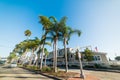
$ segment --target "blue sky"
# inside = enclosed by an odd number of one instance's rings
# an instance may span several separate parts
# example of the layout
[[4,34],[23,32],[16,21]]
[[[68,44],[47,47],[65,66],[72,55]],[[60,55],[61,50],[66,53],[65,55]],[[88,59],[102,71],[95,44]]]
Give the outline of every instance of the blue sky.
[[[91,45],[93,50],[95,50],[96,45],[98,49],[98,51],[103,52],[107,52],[107,57],[109,57],[114,60],[115,54],[120,57],[120,36],[119,38],[120,30],[120,1],[118,0],[0,0],[0,56],[8,56],[8,55],[13,49],[15,45],[21,41],[25,40],[26,38],[24,35],[24,31],[27,29],[31,30],[32,33],[31,38],[37,37],[41,38],[42,29],[42,25],[38,23],[39,19],[38,17],[39,15],[50,16],[55,16],[59,21],[63,16],[67,16],[68,18],[67,24],[73,28],[74,29],[79,29],[83,32],[82,33],[81,37],[73,36],[70,41],[68,47],[72,47],[79,46],[81,47]],[[63,47],[62,43],[59,43],[59,48]],[[50,51],[52,48],[48,47]]]

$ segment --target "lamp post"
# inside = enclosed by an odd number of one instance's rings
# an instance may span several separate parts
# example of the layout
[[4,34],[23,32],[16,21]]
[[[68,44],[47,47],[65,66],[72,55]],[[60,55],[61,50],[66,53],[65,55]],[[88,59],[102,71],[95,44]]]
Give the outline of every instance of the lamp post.
[[80,70],[80,78],[83,78],[84,80],[85,76],[83,72],[83,69],[81,59],[81,54],[77,48],[78,58],[79,58]]

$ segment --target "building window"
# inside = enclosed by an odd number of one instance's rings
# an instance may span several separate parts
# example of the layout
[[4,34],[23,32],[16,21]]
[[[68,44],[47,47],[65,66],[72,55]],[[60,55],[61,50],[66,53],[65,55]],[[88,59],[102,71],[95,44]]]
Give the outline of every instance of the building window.
[[94,55],[94,60],[97,61],[97,57],[95,56]]
[[59,56],[63,55],[62,54],[62,52],[59,52]]
[[94,56],[94,60],[96,61],[100,61],[100,56]]
[[97,56],[97,60],[100,61],[100,56]]

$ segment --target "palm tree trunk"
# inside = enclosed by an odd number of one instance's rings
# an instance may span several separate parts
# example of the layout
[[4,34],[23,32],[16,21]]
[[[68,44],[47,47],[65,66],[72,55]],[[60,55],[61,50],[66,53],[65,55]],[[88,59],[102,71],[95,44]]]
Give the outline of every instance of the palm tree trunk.
[[[40,61],[40,52],[38,53],[37,54],[36,66],[40,69],[40,63],[39,65]],[[39,45],[37,50],[41,48],[41,46]]]
[[34,49],[32,49],[31,59],[30,60],[29,65],[33,64],[32,63],[32,59],[34,55]]
[[57,37],[55,40],[55,72],[57,72]]
[[45,57],[44,66],[46,66],[46,54]]
[[67,55],[66,42],[66,38],[64,38],[64,47],[65,59],[66,71],[67,73],[68,71],[68,66]]
[[37,60],[37,64],[40,70],[40,63],[39,65],[40,61],[40,54],[39,52]]
[[35,66],[38,67],[38,54],[37,56],[37,60],[36,58]]
[[41,60],[40,67],[40,71],[42,68],[43,59],[44,49],[44,44],[42,48]]
[[27,49],[26,49],[22,56],[20,57],[22,57],[22,61],[21,63],[23,66],[24,62],[25,61],[23,61],[26,55],[27,51]]
[[55,69],[55,43],[53,43],[53,69]]

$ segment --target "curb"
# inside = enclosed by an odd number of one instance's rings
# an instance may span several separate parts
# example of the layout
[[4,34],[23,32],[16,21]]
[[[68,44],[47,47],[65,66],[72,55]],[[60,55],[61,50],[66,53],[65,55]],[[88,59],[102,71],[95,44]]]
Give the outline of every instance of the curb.
[[120,70],[116,70],[104,69],[95,69],[91,68],[87,68],[83,70],[87,70],[100,71],[104,71],[109,72],[120,73]]

